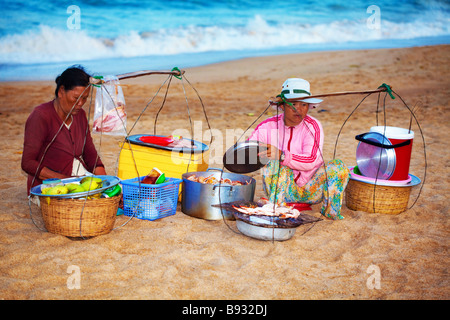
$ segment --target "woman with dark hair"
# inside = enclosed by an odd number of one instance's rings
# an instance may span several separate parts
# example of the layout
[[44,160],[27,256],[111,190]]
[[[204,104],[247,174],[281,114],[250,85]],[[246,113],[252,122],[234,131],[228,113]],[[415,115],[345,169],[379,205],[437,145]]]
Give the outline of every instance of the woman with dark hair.
[[26,121],[21,167],[28,175],[27,187],[28,195],[31,188],[42,183],[43,180],[51,178],[65,178],[84,175],[88,172],[98,175],[105,175],[106,171],[93,143],[85,111],[82,108],[89,96],[89,83],[90,75],[80,66],[74,66],[67,69],[55,79],[56,85],[55,96],[53,100],[35,107]]

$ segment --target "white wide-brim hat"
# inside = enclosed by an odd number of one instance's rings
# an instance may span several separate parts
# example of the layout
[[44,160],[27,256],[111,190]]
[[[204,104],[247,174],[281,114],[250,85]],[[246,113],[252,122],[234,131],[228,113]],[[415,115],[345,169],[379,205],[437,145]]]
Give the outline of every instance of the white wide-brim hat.
[[306,80],[299,78],[289,78],[283,83],[282,88],[281,95],[287,100],[291,100],[300,101],[312,104],[320,104],[323,100],[315,98],[307,98],[311,96],[310,87],[310,83]]

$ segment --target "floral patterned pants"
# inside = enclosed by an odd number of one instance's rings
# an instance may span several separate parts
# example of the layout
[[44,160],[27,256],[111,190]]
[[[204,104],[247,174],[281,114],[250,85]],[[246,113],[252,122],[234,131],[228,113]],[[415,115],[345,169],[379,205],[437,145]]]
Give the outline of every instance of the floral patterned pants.
[[286,166],[280,166],[278,161],[274,160],[270,161],[262,170],[264,190],[271,202],[279,204],[292,202],[314,204],[323,202],[320,213],[324,216],[335,220],[344,218],[340,215],[345,188],[349,180],[350,171],[341,160],[335,159],[320,167],[309,181],[303,187],[299,187],[294,180],[294,175],[292,169]]

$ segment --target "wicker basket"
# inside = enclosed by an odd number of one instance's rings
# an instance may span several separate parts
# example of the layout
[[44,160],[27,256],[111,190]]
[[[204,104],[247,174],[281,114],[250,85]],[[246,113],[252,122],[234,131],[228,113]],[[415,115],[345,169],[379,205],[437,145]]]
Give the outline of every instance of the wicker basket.
[[[398,214],[407,210],[407,208],[412,186],[404,186],[400,187],[388,186],[381,186],[350,179],[345,192],[346,204],[349,209],[357,211],[362,211],[370,213]],[[375,194],[375,206],[374,203],[374,192]]]
[[40,197],[40,204],[45,226],[48,232],[63,235],[69,237],[91,237],[106,234],[113,229],[121,196],[116,196],[111,198],[89,199],[65,199],[45,197]]

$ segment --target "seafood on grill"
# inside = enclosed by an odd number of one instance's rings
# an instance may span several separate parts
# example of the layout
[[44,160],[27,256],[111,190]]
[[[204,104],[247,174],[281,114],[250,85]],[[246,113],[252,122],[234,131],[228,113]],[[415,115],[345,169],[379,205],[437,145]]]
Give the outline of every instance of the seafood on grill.
[[195,174],[185,178],[188,180],[205,184],[216,184],[220,183],[223,184],[227,184],[233,186],[247,185],[251,183],[251,180],[250,180],[246,182],[236,181],[232,181],[231,179],[227,178],[218,179],[212,175],[211,175],[207,177],[200,176],[196,176]]
[[272,203],[268,203],[261,206],[237,206],[233,205],[232,207],[236,210],[242,213],[249,215],[268,216],[277,217],[282,219],[286,219],[291,218],[295,219],[299,217],[301,213],[300,211],[294,208],[290,207],[280,206]]
[[250,224],[263,227],[278,228],[294,228],[302,225],[320,221],[321,219],[307,214],[290,206],[279,205],[274,212],[274,204],[263,198],[258,201],[237,201],[226,203],[214,204],[213,207],[219,207],[228,212],[228,211],[232,213],[236,220],[240,220]]

